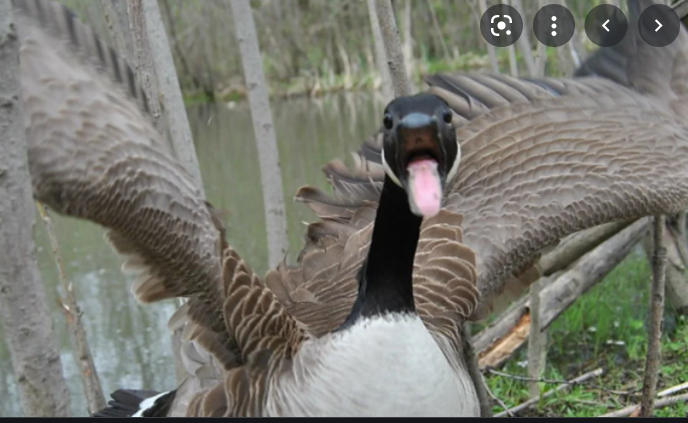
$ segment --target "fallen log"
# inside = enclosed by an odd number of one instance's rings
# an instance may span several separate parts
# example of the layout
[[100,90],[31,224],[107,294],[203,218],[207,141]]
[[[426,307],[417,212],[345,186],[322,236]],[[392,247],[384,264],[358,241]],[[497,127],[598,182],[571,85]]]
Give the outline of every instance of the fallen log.
[[[543,287],[541,293],[541,317],[540,330],[545,329],[582,294],[600,281],[626,257],[633,247],[650,229],[650,218],[643,218],[633,223],[623,230],[589,252],[567,270],[555,277],[553,282]],[[481,369],[500,365],[514,353],[528,337],[530,320],[528,299],[526,296],[509,309],[493,324],[479,333],[474,338],[474,343],[478,356],[478,362]]]
[[[538,264],[543,276],[550,276],[566,268],[585,254],[630,224],[630,222],[618,222],[601,225],[584,231],[577,232],[566,238],[552,251],[544,255]],[[474,337],[476,351],[484,350],[495,340],[506,336],[521,318],[526,310],[525,306],[529,298],[525,296],[517,301],[494,322],[490,326],[490,332],[483,331]],[[550,282],[555,280],[551,277]]]
[[573,234],[563,240],[558,247],[541,258],[539,264],[542,270],[543,276],[549,276],[568,267],[574,262],[587,253],[631,224],[633,221],[623,221],[621,222],[613,222],[601,225],[582,231]]

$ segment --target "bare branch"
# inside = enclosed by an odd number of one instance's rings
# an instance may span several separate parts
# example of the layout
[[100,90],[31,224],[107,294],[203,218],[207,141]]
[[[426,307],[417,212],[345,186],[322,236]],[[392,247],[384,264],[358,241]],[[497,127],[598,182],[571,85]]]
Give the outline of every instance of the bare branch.
[[521,381],[554,384],[565,384],[569,385],[576,384],[583,384],[587,387],[603,391],[610,394],[617,395],[635,395],[639,390],[632,391],[634,390],[626,391],[609,389],[599,385],[587,383],[587,381],[583,382],[579,381],[574,383],[573,381],[542,378],[537,378],[525,377],[511,374],[494,370],[495,369],[488,369],[487,371],[492,374],[499,376]]
[[72,336],[75,360],[77,365],[80,369],[84,392],[87,400],[89,414],[93,414],[106,406],[106,402],[88,343],[85,330],[81,322],[81,313],[72,284],[67,279],[62,260],[56,235],[46,206],[36,201],[37,207],[48,234],[61,286],[66,296],[67,303],[61,302],[62,309],[65,313],[68,326]]
[[664,244],[664,236],[666,224],[666,219],[664,215],[655,217],[654,224],[654,251],[652,263],[652,276],[650,311],[650,322],[648,334],[648,345],[641,403],[641,416],[650,417],[653,407],[658,377],[659,366],[661,359],[661,326],[664,308],[665,283],[666,275],[666,248]]
[[471,336],[471,322],[464,322],[461,327],[463,344],[463,352],[467,370],[475,388],[480,404],[481,417],[492,417],[492,404],[488,397],[489,389],[479,368],[477,358]]
[[[536,51],[535,68],[536,73],[531,75],[532,77],[541,78],[545,76],[545,70],[547,54],[547,47],[544,43],[538,42]],[[548,4],[548,0],[539,0],[538,8],[540,9],[544,7]]]
[[[531,43],[528,29],[526,25],[523,31],[517,42],[522,57],[525,62],[528,73],[531,77],[535,77],[538,73],[531,49]],[[528,21],[523,8],[521,0],[512,0],[511,2],[513,7],[519,12],[523,18],[524,22]]]
[[684,390],[688,390],[688,382],[685,382],[680,384],[663,390],[657,394],[658,399],[659,398],[664,397]]
[[533,398],[538,397],[540,392],[539,386],[537,380],[543,370],[545,365],[546,337],[546,332],[541,332],[540,315],[540,299],[541,287],[546,282],[542,278],[531,285],[529,296],[530,298],[530,325],[528,341],[528,372],[531,378],[533,378],[529,384],[529,395]]
[[[669,406],[683,402],[688,402],[688,393],[680,395],[659,399],[653,403],[653,409]],[[609,413],[599,416],[600,417],[627,417],[639,412],[640,405],[633,405],[623,409]]]
[[387,61],[385,49],[375,4],[375,0],[367,0],[367,3],[373,37],[375,52],[375,58],[378,70],[381,80],[381,86],[383,95],[386,101],[390,101],[393,97],[393,90],[391,84],[391,79]]
[[578,385],[594,377],[602,375],[605,371],[601,368],[600,368],[584,374],[553,389],[544,393],[540,396],[529,400],[504,412],[496,414],[495,417],[502,417],[509,414],[509,413],[516,414],[521,411],[529,408],[538,402],[541,398],[545,398],[557,392],[567,389],[571,386]]
[[503,409],[506,414],[510,417],[515,417],[515,415],[500,398],[493,393],[490,389],[483,376],[483,384],[488,393],[492,399],[496,401]]
[[428,8],[434,28],[437,34],[437,36],[440,42],[445,59],[450,57],[450,53],[446,43],[441,29],[438,20],[437,15],[435,11],[432,3],[430,0],[426,0]]
[[386,52],[387,59],[395,95],[396,97],[410,95],[413,90],[409,76],[405,67],[405,63],[398,30],[391,3],[391,0],[375,0],[377,12]]
[[[515,47],[513,43],[507,47],[508,51],[510,70],[510,75],[513,77],[518,77],[518,64],[516,56]],[[505,0],[503,4],[509,5],[509,1]]]
[[[485,41],[487,49],[489,61],[490,61],[492,72],[499,73],[499,66],[497,60],[495,49],[495,46]],[[484,14],[487,9],[487,0],[479,0],[479,4],[480,14]]]

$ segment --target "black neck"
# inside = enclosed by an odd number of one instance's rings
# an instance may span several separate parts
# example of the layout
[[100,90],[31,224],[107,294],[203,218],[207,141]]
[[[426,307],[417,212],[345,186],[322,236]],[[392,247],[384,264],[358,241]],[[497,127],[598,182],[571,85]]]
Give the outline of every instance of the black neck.
[[358,297],[343,327],[347,326],[362,317],[391,312],[415,312],[412,278],[414,258],[418,242],[422,218],[411,212],[406,191],[397,185],[386,175],[379,202],[368,256],[358,275],[359,285]]

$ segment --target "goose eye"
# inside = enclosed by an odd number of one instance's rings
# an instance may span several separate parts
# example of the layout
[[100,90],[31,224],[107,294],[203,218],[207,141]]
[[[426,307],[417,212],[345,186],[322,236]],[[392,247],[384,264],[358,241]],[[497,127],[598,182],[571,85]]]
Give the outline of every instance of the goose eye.
[[393,119],[391,114],[390,113],[386,113],[384,116],[383,120],[383,124],[386,129],[392,129],[393,123]]
[[446,123],[450,123],[452,122],[453,114],[451,110],[450,109],[446,109],[443,113],[443,119]]

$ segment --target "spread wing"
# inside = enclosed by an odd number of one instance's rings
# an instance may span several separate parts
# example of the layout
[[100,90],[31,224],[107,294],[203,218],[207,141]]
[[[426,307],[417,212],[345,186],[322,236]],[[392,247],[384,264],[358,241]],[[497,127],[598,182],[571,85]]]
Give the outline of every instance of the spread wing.
[[[15,1],[16,21],[21,43],[22,84],[30,169],[35,197],[60,213],[93,221],[107,228],[107,237],[119,253],[128,257],[123,269],[137,275],[132,289],[140,301],[151,302],[174,297],[188,297],[189,301],[174,314],[170,326],[185,328],[182,358],[191,377],[177,390],[173,412],[185,411],[201,415],[249,415],[259,413],[268,375],[295,352],[307,333],[278,300],[269,288],[225,242],[223,225],[183,168],[173,156],[145,113],[143,94],[129,66],[104,44],[64,6],[49,0]],[[268,275],[267,282],[274,282],[274,276]]]
[[[509,278],[522,273],[537,261],[539,251],[571,233],[609,221],[630,219],[653,214],[677,211],[686,205],[688,198],[688,129],[670,106],[616,85],[616,90],[598,98],[578,95],[544,98],[496,108],[469,121],[457,130],[462,146],[463,157],[455,183],[448,188],[445,209],[463,216],[463,243],[476,253],[478,281],[481,297],[480,316],[490,309],[493,301],[502,293]],[[355,216],[354,199],[350,199],[340,214],[324,215],[316,228],[331,227],[329,232],[320,230],[312,242],[328,242],[347,233],[344,228],[349,215]],[[311,195],[306,191],[306,202],[316,203],[323,194]],[[338,203],[331,198],[328,211]],[[347,177],[352,178],[361,169],[355,170]],[[312,209],[322,214],[319,204]],[[374,203],[364,199],[368,208]]]
[[485,308],[477,316],[484,315],[496,297],[504,291],[505,279],[531,266],[541,250],[570,233],[610,221],[632,219],[653,214],[676,212],[686,205],[688,160],[688,128],[678,121],[674,112],[627,90],[620,90],[618,94],[601,98],[577,97],[543,100],[496,110],[477,119],[458,130],[464,153],[460,172],[448,195],[446,207],[464,214],[465,241],[478,255],[479,284]]
[[15,1],[15,17],[21,44],[22,90],[30,169],[35,197],[60,213],[93,221],[107,228],[107,237],[117,251],[128,258],[122,269],[137,275],[132,288],[139,301],[150,302],[173,297],[189,297],[187,309],[193,321],[207,330],[196,331],[199,341],[210,349],[226,368],[236,359],[232,351],[236,349],[225,328],[223,315],[222,250],[225,246],[223,226],[186,172],[173,156],[145,114],[144,99],[130,67],[96,37],[92,30],[79,22],[71,12],[59,3],[43,0]]
[[[437,75],[426,78],[432,92],[444,98],[454,110],[463,156],[456,181],[448,190],[445,208],[463,216],[464,243],[477,254],[478,283],[482,299],[473,318],[483,317],[498,302],[518,293],[539,276],[537,264],[540,251],[573,232],[608,221],[634,218],[650,214],[670,212],[685,206],[685,170],[686,128],[681,118],[684,113],[686,45],[683,29],[679,39],[664,50],[646,46],[632,30],[618,49],[602,49],[585,63],[578,75],[617,75],[614,81],[597,77],[581,77],[571,80],[523,80],[500,75]],[[304,190],[302,198],[322,218],[309,242],[327,242],[336,231],[321,231],[323,226],[345,227],[359,206],[374,208],[376,191],[381,187],[383,176],[379,158],[380,138],[378,134],[365,142],[354,158],[354,164],[349,170],[339,162],[333,162],[324,169],[333,186],[334,198],[328,198],[320,191]]]

